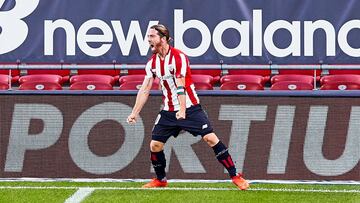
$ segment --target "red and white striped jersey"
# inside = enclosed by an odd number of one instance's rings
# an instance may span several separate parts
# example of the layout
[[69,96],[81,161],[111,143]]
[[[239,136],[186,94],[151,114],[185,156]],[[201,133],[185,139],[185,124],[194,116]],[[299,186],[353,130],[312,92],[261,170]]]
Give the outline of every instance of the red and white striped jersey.
[[150,59],[146,65],[146,77],[150,78],[153,77],[159,77],[163,94],[164,110],[169,111],[178,111],[180,108],[177,92],[176,78],[181,76],[185,77],[186,102],[186,108],[187,108],[193,105],[199,104],[199,99],[196,93],[194,84],[191,77],[191,73],[188,59],[186,55],[176,48],[170,47],[169,51],[163,61],[157,54],[153,54],[153,55]]

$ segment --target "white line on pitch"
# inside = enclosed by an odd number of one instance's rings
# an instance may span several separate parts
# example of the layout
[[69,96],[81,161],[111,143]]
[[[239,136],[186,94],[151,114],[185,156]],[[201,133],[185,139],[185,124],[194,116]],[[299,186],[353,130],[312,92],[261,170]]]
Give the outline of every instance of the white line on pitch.
[[74,194],[65,201],[65,203],[80,203],[82,201],[88,196],[96,189],[93,188],[79,188]]
[[[64,182],[62,181],[69,182],[88,182],[93,183],[102,182],[100,183],[107,182],[147,182],[151,179],[127,179],[95,178],[90,179],[84,178],[77,178],[73,179],[67,178],[28,178],[0,178],[0,182]],[[299,180],[257,180],[247,180],[252,184],[264,183],[281,184],[285,184],[318,185],[360,185],[360,181],[355,181],[351,180],[345,181],[337,181],[333,180],[331,181]],[[217,180],[195,179],[197,180],[191,179],[171,179],[167,182],[176,183],[228,183],[232,180]]]
[[[147,188],[147,189],[135,187],[71,187],[73,186],[65,187],[60,187],[52,186],[48,187],[36,186],[1,186],[0,189],[76,189],[109,190],[167,190],[190,191],[235,191],[239,189],[233,188],[182,188],[176,187],[156,188]],[[310,189],[299,189],[277,188],[251,188],[247,190],[250,191],[261,191],[284,192],[299,192],[322,193],[360,193],[360,190],[350,189],[352,190],[344,190]]]

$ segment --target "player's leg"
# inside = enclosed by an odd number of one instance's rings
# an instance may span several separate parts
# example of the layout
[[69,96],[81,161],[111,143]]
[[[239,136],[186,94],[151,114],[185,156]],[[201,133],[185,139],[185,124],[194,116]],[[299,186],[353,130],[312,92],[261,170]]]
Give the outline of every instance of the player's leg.
[[166,166],[166,162],[165,155],[163,149],[165,143],[159,141],[153,140],[150,142],[151,162],[153,167],[157,178],[153,178],[150,182],[143,185],[143,188],[166,187],[167,185],[166,174],[165,170]]
[[203,140],[212,148],[214,152],[216,157],[221,164],[226,168],[231,178],[237,175],[236,168],[228,151],[228,149],[218,138],[215,133],[210,133],[204,136],[203,135]]
[[165,155],[163,150],[164,146],[164,143],[159,141],[153,140],[150,143],[151,161],[158,180],[164,180],[166,176],[165,170],[166,166],[166,162]]
[[244,179],[242,178],[242,174],[238,174],[236,170],[236,168],[231,156],[228,151],[228,149],[218,138],[215,133],[210,133],[204,136],[203,135],[203,140],[212,148],[218,161],[226,168],[233,182],[238,188],[242,190],[246,190],[249,186],[248,182]]
[[195,136],[200,135],[214,151],[215,155],[218,160],[228,171],[231,178],[235,185],[240,189],[247,189],[248,185],[247,181],[242,178],[242,175],[236,172],[236,168],[229,153],[227,148],[218,138],[214,132],[210,122],[206,114],[202,109],[201,105],[197,105],[187,109],[187,115],[185,120],[178,121],[179,126],[184,130],[189,132]]
[[197,105],[191,107],[187,109],[187,115],[186,119],[178,122],[182,129],[187,131],[196,136],[201,135],[204,141],[206,141],[209,146],[214,150],[216,156],[220,163],[224,165],[224,166],[228,171],[231,178],[237,175],[235,166],[232,160],[230,155],[229,155],[227,147],[220,141],[214,132],[210,122],[206,114],[202,109],[201,105]]
[[175,136],[179,133],[180,129],[172,124],[176,121],[175,112],[171,112],[161,111],[158,117],[155,122],[155,125],[152,132],[152,140],[150,143],[150,151],[151,155],[150,157],[152,165],[156,174],[156,178],[151,181],[143,186],[144,188],[163,187],[167,186],[166,174],[165,170],[166,166],[166,162],[165,155],[163,149],[166,142],[171,136]]

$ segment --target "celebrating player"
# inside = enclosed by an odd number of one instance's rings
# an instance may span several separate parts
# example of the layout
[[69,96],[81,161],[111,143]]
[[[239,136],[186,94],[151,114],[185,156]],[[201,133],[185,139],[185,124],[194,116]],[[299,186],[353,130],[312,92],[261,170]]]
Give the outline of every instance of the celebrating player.
[[169,45],[170,38],[169,31],[164,25],[159,24],[151,27],[148,32],[148,41],[153,54],[146,66],[146,74],[142,86],[137,95],[136,101],[131,114],[127,118],[128,123],[135,123],[140,112],[147,100],[155,77],[159,77],[164,97],[164,107],[159,114],[152,132],[152,139],[150,143],[151,161],[157,177],[152,179],[152,181],[144,185],[143,188],[163,187],[167,187],[167,182],[165,170],[166,164],[165,155],[163,149],[166,142],[171,136],[177,136],[182,129],[196,136],[200,135],[205,142],[214,150],[216,158],[227,170],[234,184],[241,190],[246,190],[249,186],[248,182],[238,173],[226,146],[220,141],[214,132],[207,116],[199,103],[199,99],[196,93],[194,85],[192,81],[188,57],[179,50]]

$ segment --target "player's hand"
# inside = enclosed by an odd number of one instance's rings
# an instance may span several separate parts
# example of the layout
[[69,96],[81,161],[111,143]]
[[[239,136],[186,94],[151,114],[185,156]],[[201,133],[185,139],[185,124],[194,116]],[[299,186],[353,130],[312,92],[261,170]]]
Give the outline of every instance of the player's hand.
[[186,114],[184,110],[180,110],[176,113],[176,117],[178,120],[182,120],[186,118]]
[[128,116],[127,121],[129,124],[135,124],[136,122],[136,115],[132,113]]

